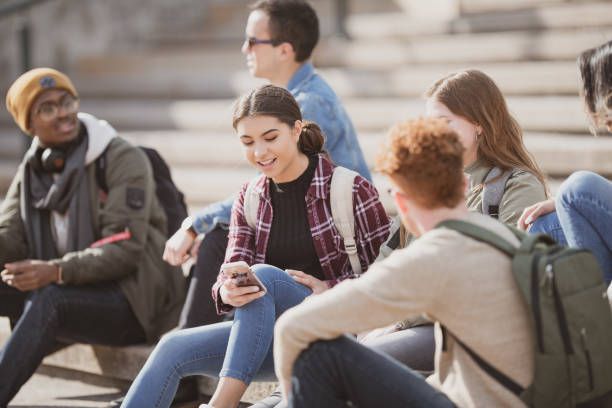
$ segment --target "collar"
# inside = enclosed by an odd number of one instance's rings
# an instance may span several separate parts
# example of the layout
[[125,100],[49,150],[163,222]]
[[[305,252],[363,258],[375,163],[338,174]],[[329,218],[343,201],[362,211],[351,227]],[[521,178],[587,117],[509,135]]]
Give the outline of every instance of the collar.
[[85,164],[88,165],[97,159],[104,151],[113,138],[117,136],[117,132],[107,121],[99,119],[92,115],[82,112],[78,112],[78,118],[87,129],[89,137],[89,141],[88,150],[85,157]]
[[[335,167],[329,159],[323,154],[318,154],[318,162],[316,165],[312,181],[306,194],[312,198],[325,199],[330,193],[329,184]],[[259,177],[254,187],[254,191],[263,199],[267,201],[271,200],[269,179],[262,174]]]
[[315,73],[314,68],[311,62],[307,62],[302,64],[300,68],[294,73],[287,85],[287,88],[293,95],[297,89],[301,87],[301,85]]
[[470,185],[469,186],[470,190],[477,186],[482,184],[491,167],[485,163],[481,159],[477,159],[474,163],[470,164],[464,171],[468,176]]

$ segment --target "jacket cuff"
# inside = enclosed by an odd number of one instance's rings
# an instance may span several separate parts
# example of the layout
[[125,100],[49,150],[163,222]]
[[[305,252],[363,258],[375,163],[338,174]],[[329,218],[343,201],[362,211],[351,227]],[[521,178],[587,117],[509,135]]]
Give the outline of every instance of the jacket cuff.
[[53,264],[61,268],[61,276],[62,284],[73,284],[78,281],[78,270],[73,263],[59,259],[60,260],[55,260],[49,261]]
[[218,315],[223,315],[228,313],[233,310],[233,306],[225,304],[222,300],[219,291],[220,293],[220,286],[219,284],[215,284],[212,289],[212,296],[215,303],[216,310]]

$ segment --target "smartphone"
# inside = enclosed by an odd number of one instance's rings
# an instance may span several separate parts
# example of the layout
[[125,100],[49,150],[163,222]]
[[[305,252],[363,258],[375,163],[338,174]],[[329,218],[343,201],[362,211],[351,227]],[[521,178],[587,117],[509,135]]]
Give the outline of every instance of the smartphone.
[[255,286],[259,287],[260,291],[267,292],[265,287],[263,284],[251,270],[249,266],[246,262],[242,261],[238,261],[236,262],[226,263],[221,266],[221,270],[229,277],[235,281],[237,286],[241,287],[250,286]]

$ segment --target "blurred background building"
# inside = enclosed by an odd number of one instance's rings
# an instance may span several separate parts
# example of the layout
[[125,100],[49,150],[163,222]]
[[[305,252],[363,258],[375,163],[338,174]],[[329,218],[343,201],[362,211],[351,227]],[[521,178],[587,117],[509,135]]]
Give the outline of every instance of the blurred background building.
[[[604,136],[596,139],[588,135],[587,124],[578,95],[578,77],[575,59],[582,50],[612,39],[612,1],[592,0],[312,0],[321,20],[323,36],[314,58],[315,65],[339,93],[357,127],[362,145],[370,164],[386,128],[395,121],[417,115],[425,108],[420,94],[438,77],[461,68],[481,68],[498,82],[508,99],[510,108],[525,130],[526,143],[556,187],[557,181],[577,169],[589,169],[612,176],[612,141]],[[234,192],[251,175],[231,130],[230,110],[233,97],[259,83],[247,73],[244,55],[240,53],[249,0],[5,0],[0,2],[0,89],[3,93],[25,67],[51,66],[64,71],[73,78],[81,94],[83,110],[108,120],[121,134],[137,143],[158,147],[172,166],[174,176],[194,210]],[[24,146],[4,108],[0,114],[0,195],[6,190]]]

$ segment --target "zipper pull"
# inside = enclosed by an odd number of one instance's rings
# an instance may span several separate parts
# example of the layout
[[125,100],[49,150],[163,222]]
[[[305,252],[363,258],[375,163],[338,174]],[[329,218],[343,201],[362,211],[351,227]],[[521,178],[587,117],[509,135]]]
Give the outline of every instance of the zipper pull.
[[581,340],[582,344],[584,350],[588,350],[587,343],[587,332],[585,327],[582,327],[580,331]]
[[547,264],[545,268],[545,272],[542,277],[540,281],[540,287],[546,289],[546,292],[548,296],[552,296],[553,294],[553,282],[554,276],[553,271],[552,264]]

